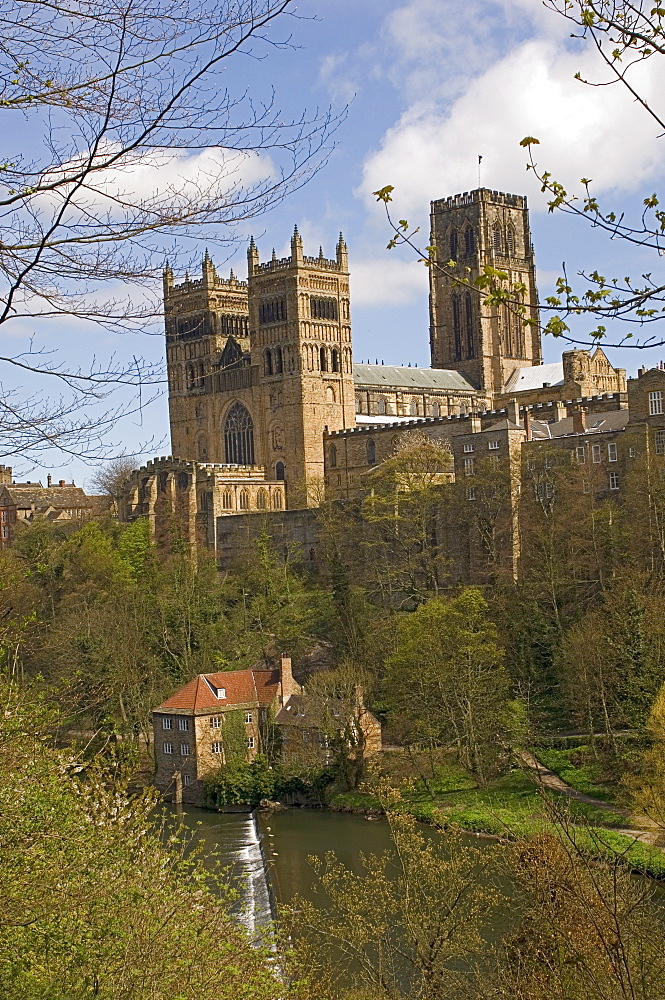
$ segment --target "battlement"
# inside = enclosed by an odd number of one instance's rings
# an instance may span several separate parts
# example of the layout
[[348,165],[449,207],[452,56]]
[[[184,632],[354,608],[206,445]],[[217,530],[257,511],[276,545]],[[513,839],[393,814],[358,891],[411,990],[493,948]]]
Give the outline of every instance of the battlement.
[[177,294],[181,294],[190,292],[196,289],[209,288],[217,289],[230,292],[236,292],[240,290],[246,290],[248,286],[248,282],[237,279],[232,273],[229,279],[224,279],[215,274],[213,281],[211,282],[204,279],[191,279],[188,277],[180,284],[167,285],[165,291],[167,298]]
[[303,264],[309,267],[318,268],[325,270],[342,270],[341,265],[336,261],[321,257],[313,257],[304,255],[299,259],[292,256],[279,259],[275,259],[256,265],[255,270],[263,272],[275,271],[289,268],[297,264]]
[[527,200],[525,196],[511,194],[483,188],[473,190],[431,202],[432,213],[446,209],[462,207],[483,201],[515,208],[522,209],[527,208]]

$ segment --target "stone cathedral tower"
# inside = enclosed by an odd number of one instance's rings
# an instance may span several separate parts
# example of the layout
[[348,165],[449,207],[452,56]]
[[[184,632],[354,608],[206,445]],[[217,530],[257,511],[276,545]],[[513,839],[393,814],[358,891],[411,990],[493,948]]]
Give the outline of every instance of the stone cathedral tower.
[[[501,393],[510,375],[517,369],[542,363],[540,334],[538,328],[524,325],[512,311],[506,308],[490,310],[482,304],[482,293],[455,284],[454,276],[442,273],[440,269],[430,268],[430,340],[432,367],[462,371],[478,389],[488,394]],[[534,254],[531,242],[526,197],[480,189],[431,203],[431,243],[437,247],[437,261],[444,266],[450,260],[457,261],[460,277],[473,282],[486,264],[508,272],[512,283],[523,282],[526,286],[527,318],[539,319]]]
[[259,365],[268,421],[268,447],[271,463],[282,463],[277,472],[285,472],[290,492],[303,490],[301,503],[315,503],[319,498],[324,475],[323,431],[355,427],[355,404],[350,317],[348,255],[345,241],[340,233],[335,260],[325,259],[321,249],[318,257],[304,256],[301,238],[296,227],[291,242],[290,256],[261,263],[253,239],[248,251],[249,320],[252,362]]

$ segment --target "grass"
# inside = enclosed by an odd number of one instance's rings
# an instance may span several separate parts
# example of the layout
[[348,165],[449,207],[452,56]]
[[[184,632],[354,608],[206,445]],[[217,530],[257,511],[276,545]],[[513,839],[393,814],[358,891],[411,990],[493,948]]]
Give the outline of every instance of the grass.
[[567,749],[535,749],[534,754],[538,761],[558,776],[575,790],[610,803],[616,802],[616,788],[605,779],[601,768],[594,760],[588,745]]

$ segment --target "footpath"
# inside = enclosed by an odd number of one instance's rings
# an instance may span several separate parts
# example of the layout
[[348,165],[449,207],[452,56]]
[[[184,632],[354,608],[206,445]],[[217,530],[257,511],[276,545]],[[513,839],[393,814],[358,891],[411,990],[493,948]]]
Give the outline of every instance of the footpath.
[[533,755],[526,751],[522,751],[519,756],[531,775],[538,784],[549,790],[557,792],[573,800],[591,805],[626,820],[632,825],[618,828],[614,823],[611,828],[615,832],[628,836],[647,845],[662,847],[661,841],[665,836],[665,831],[656,823],[647,816],[632,815],[628,812],[616,806],[576,790],[565,782],[561,778],[538,761]]

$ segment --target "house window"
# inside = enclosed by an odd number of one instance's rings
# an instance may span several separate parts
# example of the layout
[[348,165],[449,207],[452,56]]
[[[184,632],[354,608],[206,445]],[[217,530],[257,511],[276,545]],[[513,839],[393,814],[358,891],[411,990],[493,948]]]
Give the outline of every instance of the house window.
[[247,748],[250,749],[254,749],[255,745],[255,739],[253,736],[247,738]]
[[663,414],[663,395],[662,391],[649,392],[649,415],[656,415]]
[[172,723],[172,719],[168,717],[164,717],[162,720],[162,726],[163,730],[170,730],[173,728]]
[[609,490],[619,490],[619,478],[618,473],[612,471],[609,475]]
[[216,717],[210,717],[210,727],[216,729],[221,728],[222,724],[222,718],[218,716]]
[[183,784],[185,787],[190,786],[191,782],[191,776],[187,774],[183,774]]
[[657,455],[661,455],[665,454],[665,430],[658,430],[655,435],[655,452]]
[[181,756],[189,756],[190,752],[190,745],[186,743],[184,743],[180,745],[180,752]]
[[223,750],[222,743],[218,741],[212,742],[211,751],[214,754],[222,754]]
[[474,445],[471,443],[465,443],[463,447],[464,454],[465,453],[473,453],[474,451]]
[[576,448],[576,459],[578,464],[585,464],[585,450],[584,446],[580,446]]
[[601,446],[595,443],[592,447],[592,460],[594,464],[600,463],[601,459]]
[[253,722],[253,712],[249,711],[245,713],[245,718],[244,720],[246,724],[249,724]]
[[473,476],[475,473],[475,465],[474,458],[464,458],[464,471],[466,476]]
[[499,440],[490,440],[488,443],[488,449],[491,450],[498,450],[500,446],[500,444]]
[[180,731],[190,731],[190,720],[187,718],[179,718],[179,727]]
[[[630,447],[628,453],[630,458],[635,458],[636,456],[636,451],[634,447]],[[665,442],[664,440],[664,444],[665,446]]]
[[466,493],[467,501],[473,501],[477,500],[476,487],[468,487]]
[[607,447],[608,455],[608,462],[617,462],[617,447],[615,443],[608,443]]
[[174,750],[173,743],[169,742],[164,742],[163,747],[163,752],[166,754],[173,754]]

